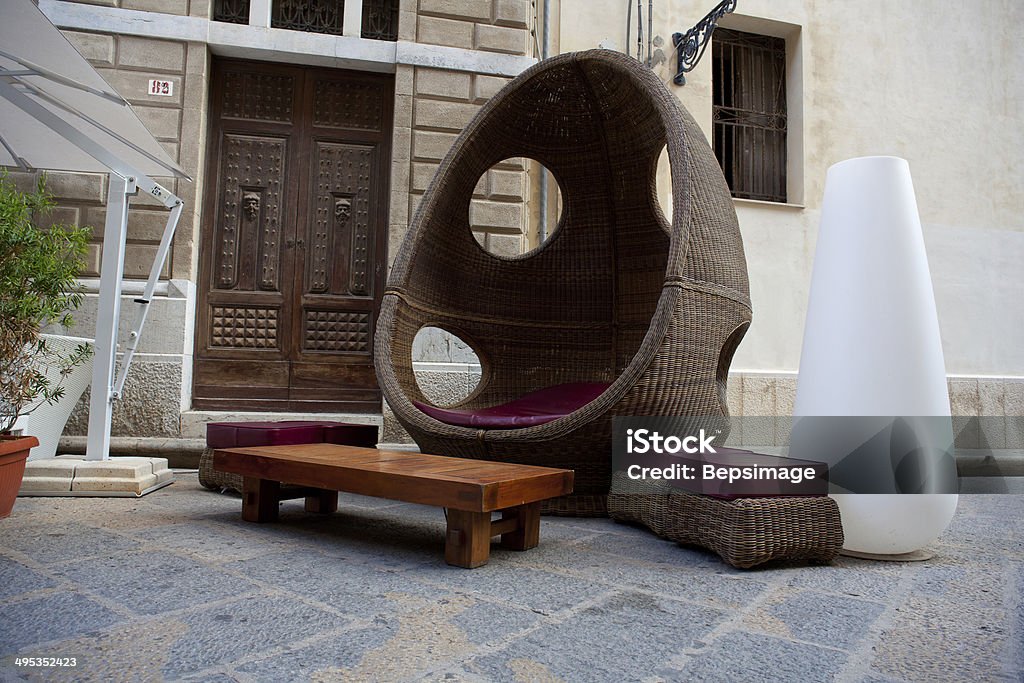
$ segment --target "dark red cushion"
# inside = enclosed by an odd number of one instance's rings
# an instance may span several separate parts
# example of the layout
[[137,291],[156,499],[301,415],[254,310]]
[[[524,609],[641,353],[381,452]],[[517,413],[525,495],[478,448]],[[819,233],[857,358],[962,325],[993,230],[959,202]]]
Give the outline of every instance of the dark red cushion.
[[327,423],[324,428],[323,439],[324,443],[338,444],[373,448],[377,446],[378,432],[376,425],[362,425],[339,423]]
[[224,448],[253,446],[290,445],[325,442],[372,447],[376,445],[376,427],[365,425],[351,425],[343,423],[326,421],[270,421],[266,422],[224,422],[207,424],[207,448]]
[[412,401],[418,409],[437,420],[451,425],[486,429],[509,429],[540,425],[570,414],[600,396],[610,385],[606,383],[594,383],[590,382],[557,385],[532,392],[505,404],[473,410],[435,407],[416,401]]

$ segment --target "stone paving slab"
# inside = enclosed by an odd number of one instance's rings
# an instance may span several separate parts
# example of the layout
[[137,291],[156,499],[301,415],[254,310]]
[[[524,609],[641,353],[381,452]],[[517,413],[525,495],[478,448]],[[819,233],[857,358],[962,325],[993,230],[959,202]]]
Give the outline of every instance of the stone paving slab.
[[[19,655],[31,656],[34,644],[59,642],[81,633],[110,626],[123,620],[117,613],[83,595],[72,592],[62,592],[9,603],[5,605],[3,617],[0,621],[0,656]],[[73,656],[77,653],[59,649],[63,654],[47,654],[48,647],[35,656]]]
[[0,556],[0,600],[10,597],[33,593],[37,591],[56,587],[57,583],[44,575],[16,561]]
[[149,615],[181,609],[194,605],[256,592],[259,586],[241,576],[231,574],[180,555],[164,551],[118,553],[105,557],[80,561],[54,570],[55,574],[75,583],[91,593],[122,605],[136,614]]
[[338,633],[333,637],[319,640],[308,645],[289,647],[280,652],[237,666],[236,671],[250,680],[266,683],[276,683],[283,681],[310,679],[315,675],[326,680],[342,680],[348,675],[357,672],[367,654],[378,651],[396,638],[401,624],[397,619],[380,618],[374,622]]
[[748,631],[759,632],[829,648],[851,650],[868,635],[870,628],[885,609],[884,605],[866,600],[811,591],[800,591],[789,587],[771,592],[756,610],[744,617],[742,624]]
[[[280,522],[258,526],[240,521],[241,498],[202,490],[192,473],[179,473],[177,483],[142,499],[19,499],[10,518],[0,521],[0,681],[191,681],[196,683],[318,681],[818,681],[897,683],[904,681],[1022,681],[1024,673],[1024,495],[963,495],[955,522],[931,549],[936,557],[924,563],[880,563],[842,557],[828,567],[785,562],[746,572],[727,567],[713,554],[667,542],[642,529],[604,519],[543,518],[540,547],[524,553],[494,549],[489,565],[472,571],[444,564],[444,520],[440,510],[342,494],[337,515],[307,515],[299,501],[284,502]],[[76,669],[31,669],[13,665],[15,656],[78,657]]]
[[467,670],[490,680],[507,681],[551,677],[559,680],[588,681],[620,681],[636,679],[642,672],[656,673],[681,650],[691,647],[728,616],[726,612],[682,603],[642,593],[621,591],[595,601],[581,609],[575,609],[556,622],[543,625],[491,655],[476,658],[467,664]]
[[[139,541],[70,520],[59,526],[45,523],[20,527],[13,525],[4,525],[2,542],[4,547],[20,552],[36,561],[44,564],[70,562],[134,549],[139,546]],[[18,501],[19,507],[25,503]]]
[[690,654],[677,669],[664,669],[658,673],[667,681],[746,681],[750,682],[793,681],[818,682],[833,681],[840,677],[848,659],[847,653],[806,643],[740,631],[734,631],[723,635]]

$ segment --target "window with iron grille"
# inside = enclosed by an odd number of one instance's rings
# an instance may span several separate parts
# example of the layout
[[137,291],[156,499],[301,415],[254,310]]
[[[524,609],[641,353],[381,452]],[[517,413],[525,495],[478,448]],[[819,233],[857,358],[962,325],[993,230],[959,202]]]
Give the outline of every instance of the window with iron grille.
[[787,136],[787,119],[785,77],[785,39],[719,28],[714,31],[712,43],[713,121],[713,143],[715,152],[733,196],[739,198],[776,202],[787,202],[786,154]]
[[[344,5],[343,0],[272,0],[271,27],[337,35],[343,35]],[[363,0],[362,9],[361,38],[391,41],[397,40],[399,0]],[[213,0],[213,21],[241,24],[249,24],[250,0]]]
[[241,24],[249,24],[250,3],[249,0],[215,0],[213,7],[213,21]]
[[338,35],[342,35],[344,12],[344,3],[337,0],[274,0],[271,5],[271,27],[293,30]]
[[399,7],[398,0],[363,0],[363,19],[361,37],[369,39],[396,41],[398,30],[398,11]]

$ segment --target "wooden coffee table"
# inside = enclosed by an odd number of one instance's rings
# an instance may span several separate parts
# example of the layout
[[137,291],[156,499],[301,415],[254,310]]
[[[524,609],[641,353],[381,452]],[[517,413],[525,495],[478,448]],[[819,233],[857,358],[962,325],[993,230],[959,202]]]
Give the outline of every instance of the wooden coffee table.
[[[447,510],[445,558],[449,564],[469,568],[481,566],[488,561],[491,537],[500,536],[501,546],[522,551],[538,546],[541,501],[573,492],[573,471],[569,470],[320,443],[299,445],[231,448],[214,451],[214,469],[243,476],[243,519],[254,522],[276,521],[280,500],[304,497],[307,512],[332,513],[337,510],[338,491],[442,507]],[[492,512],[500,512],[500,519],[492,520]],[[282,483],[296,486],[282,488]]]

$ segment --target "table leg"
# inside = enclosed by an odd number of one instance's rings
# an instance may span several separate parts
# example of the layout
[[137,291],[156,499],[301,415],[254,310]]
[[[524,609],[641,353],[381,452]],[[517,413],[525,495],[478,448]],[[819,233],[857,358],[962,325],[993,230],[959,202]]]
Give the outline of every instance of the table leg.
[[250,477],[243,477],[243,507],[242,516],[245,521],[256,522],[272,522],[278,520],[278,515],[280,495],[280,482]]
[[338,508],[338,491],[318,490],[312,495],[305,496],[305,511],[312,513],[328,514],[336,512]]
[[502,547],[517,550],[526,550],[536,547],[539,543],[541,502],[534,502],[501,511],[502,520],[511,519],[517,519],[516,530],[501,535],[500,542]]
[[468,568],[473,568],[486,564],[489,558],[491,516],[489,512],[470,512],[452,509],[447,509],[447,530],[445,550],[445,559],[448,564]]

